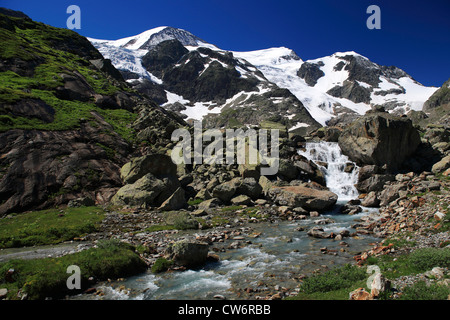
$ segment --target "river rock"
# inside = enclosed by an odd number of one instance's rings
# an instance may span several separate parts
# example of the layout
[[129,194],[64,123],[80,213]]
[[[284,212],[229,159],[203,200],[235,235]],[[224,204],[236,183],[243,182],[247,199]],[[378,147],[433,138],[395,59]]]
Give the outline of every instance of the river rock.
[[349,293],[349,300],[373,300],[373,296],[369,293],[363,288],[359,288]]
[[396,184],[388,186],[381,192],[381,193],[379,197],[380,201],[380,206],[385,206],[389,204],[391,202],[399,198],[399,192],[406,189],[406,186],[402,184]]
[[374,277],[371,286],[371,291],[370,295],[374,298],[378,297],[383,293],[386,291],[390,290],[390,283],[381,273],[377,273]]
[[436,174],[444,171],[449,168],[450,168],[450,155],[445,157],[438,162],[434,164],[432,168],[432,172]]
[[361,203],[362,206],[367,207],[379,207],[380,201],[377,197],[377,193],[375,191],[371,191],[365,196]]
[[388,170],[395,170],[399,168],[405,160],[413,154],[421,142],[420,136],[417,130],[412,124],[410,119],[399,117],[383,112],[377,112],[364,115],[355,121],[344,130],[341,134],[338,142],[343,153],[360,166],[371,164],[381,166],[387,166]]
[[236,191],[237,194],[245,195],[249,197],[254,200],[258,199],[261,195],[263,191],[263,189],[259,183],[252,177],[248,178],[244,178],[246,179],[238,178],[232,179],[235,181],[240,183]]
[[356,213],[362,212],[362,208],[358,205],[354,205],[350,204],[347,203],[347,204],[341,207],[340,210],[341,213],[351,215],[358,214]]
[[288,186],[284,187],[272,187],[269,191],[269,197],[275,202],[282,206],[297,207],[301,207],[309,211],[323,211],[332,208],[335,204],[337,202],[338,196],[332,192],[324,190],[318,190],[301,186]]
[[292,163],[289,161],[284,159],[280,159],[278,171],[278,176],[281,176],[284,180],[289,181],[294,180],[297,176],[299,172],[297,167]]
[[240,195],[236,197],[235,196],[232,200],[231,198],[231,203],[234,205],[250,205],[252,202],[251,198],[249,196],[245,195]]
[[0,288],[0,300],[6,298],[8,291],[6,288]]
[[[297,166],[301,175],[304,176],[312,181],[319,183],[321,185],[326,186],[326,182],[325,177],[323,173],[316,164],[312,161],[303,158],[299,160],[294,162],[294,165]],[[328,163],[322,163],[320,164],[326,167]]]
[[315,238],[319,238],[326,239],[331,237],[331,235],[325,232],[324,232],[323,228],[317,227],[313,227],[306,233],[310,236]]
[[205,263],[207,259],[209,250],[209,246],[207,244],[198,242],[190,242],[186,240],[182,240],[172,244],[167,247],[166,251],[166,255],[167,259],[173,260],[176,264],[190,268],[193,267],[199,266]]
[[267,195],[269,191],[273,185],[273,183],[265,176],[261,176],[258,181],[259,185],[262,187],[262,191],[264,195]]
[[356,187],[359,192],[366,193],[373,191],[382,191],[386,182],[395,181],[395,176],[391,174],[384,173],[384,170],[377,166],[373,165],[369,165],[361,168],[358,175],[358,181]]

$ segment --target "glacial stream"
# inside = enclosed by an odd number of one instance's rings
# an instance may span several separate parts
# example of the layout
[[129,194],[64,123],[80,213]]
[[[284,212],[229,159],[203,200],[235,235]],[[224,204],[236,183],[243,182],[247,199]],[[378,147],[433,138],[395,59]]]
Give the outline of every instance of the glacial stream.
[[[248,225],[253,229],[251,234],[262,233],[257,237],[250,237],[250,234],[244,235],[243,243],[247,242],[243,247],[236,249],[228,249],[223,252],[216,252],[220,259],[218,262],[208,263],[200,269],[156,274],[150,272],[129,278],[121,282],[105,284],[97,288],[103,291],[104,296],[82,295],[75,298],[82,299],[139,299],[144,300],[159,299],[213,299],[218,297],[228,299],[253,299],[257,296],[264,297],[277,292],[283,287],[288,294],[295,294],[300,283],[299,278],[316,270],[325,270],[354,261],[353,256],[369,248],[371,243],[378,242],[377,238],[367,235],[359,235],[355,237],[345,237],[342,241],[330,239],[317,239],[307,235],[307,230],[318,225],[318,221],[328,220],[328,224],[320,225],[324,231],[338,233],[346,229],[351,233],[357,231],[350,227],[366,215],[377,215],[377,210],[364,208],[363,212],[352,216],[339,213],[339,207],[345,204],[348,200],[357,198],[358,194],[354,186],[357,175],[357,168],[352,172],[344,172],[350,161],[342,155],[337,144],[321,142],[322,143],[308,143],[306,150],[298,152],[315,162],[325,165],[321,167],[325,175],[328,187],[340,197],[334,210],[317,217],[309,217],[303,220],[256,223]],[[231,243],[236,240],[231,239],[225,241]]]

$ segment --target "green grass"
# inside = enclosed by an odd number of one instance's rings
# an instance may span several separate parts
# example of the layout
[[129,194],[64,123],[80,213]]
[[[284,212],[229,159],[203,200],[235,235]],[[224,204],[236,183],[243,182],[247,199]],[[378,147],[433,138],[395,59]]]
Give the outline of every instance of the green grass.
[[195,206],[199,204],[205,200],[197,198],[195,199],[193,199],[188,201],[188,205],[193,206]]
[[6,218],[0,219],[0,248],[6,248],[30,246],[39,245],[54,244],[70,240],[76,237],[80,237],[84,234],[96,231],[98,225],[104,217],[104,212],[101,208],[95,207],[82,207],[78,208],[66,208],[62,213],[57,209],[52,209],[19,214],[13,214]]
[[340,290],[344,288],[349,288],[354,287],[356,282],[367,279],[367,274],[365,269],[350,265],[345,265],[344,267],[336,268],[314,276],[305,279],[300,288],[302,292],[308,294],[320,292],[323,293],[333,291]]
[[167,271],[169,267],[170,267],[173,265],[173,261],[165,259],[166,258],[158,258],[153,265],[152,264],[151,271],[154,273],[159,273]]
[[403,291],[402,295],[400,296],[400,300],[428,300],[426,301],[435,300],[447,300],[450,293],[450,287],[444,285],[434,284],[428,285],[423,281],[419,281],[410,287],[406,287]]
[[422,248],[414,251],[409,254],[405,254],[395,257],[388,255],[383,255],[379,257],[373,257],[369,258],[368,263],[373,264],[378,266],[383,274],[389,279],[394,279],[399,277],[421,273],[428,271],[435,267],[441,267],[450,268],[450,248]]
[[[58,258],[50,258],[27,260],[13,260],[0,264],[0,288],[8,288],[8,299],[18,299],[17,294],[20,291],[27,294],[29,299],[34,300],[49,297],[61,298],[65,295],[79,293],[88,286],[88,278],[93,277],[99,281],[129,276],[146,271],[146,264],[139,257],[129,245],[122,244],[116,241],[100,242],[98,248],[94,248]],[[67,274],[67,268],[72,265],[79,266],[81,273],[81,280],[82,290],[67,290],[66,281],[71,274]],[[13,282],[6,282],[5,275],[9,269],[14,269]]]
[[221,209],[222,212],[227,212],[236,211],[244,208],[243,206],[239,205],[231,205],[233,206],[228,206]]
[[0,104],[12,104],[22,99],[40,99],[50,106],[55,110],[54,121],[50,123],[46,123],[37,119],[17,116],[7,114],[0,108],[0,133],[12,129],[63,130],[78,129],[82,118],[89,121],[93,118],[91,112],[97,112],[109,123],[118,134],[131,143],[135,137],[130,124],[136,120],[137,115],[124,109],[104,110],[96,106],[93,98],[86,102],[62,100],[56,97],[54,93],[56,88],[64,85],[61,75],[63,73],[70,75],[78,74],[84,77],[89,86],[98,94],[107,95],[112,95],[120,91],[132,91],[128,86],[109,80],[106,75],[95,68],[91,63],[79,55],[90,54],[94,57],[101,55],[83,38],[71,30],[55,28],[41,23],[26,21],[26,20],[0,16],[0,25],[12,23],[15,31],[0,28],[0,37],[2,41],[0,48],[0,59],[8,59],[15,58],[34,62],[34,70],[30,70],[31,76],[23,76],[11,71],[0,72]]

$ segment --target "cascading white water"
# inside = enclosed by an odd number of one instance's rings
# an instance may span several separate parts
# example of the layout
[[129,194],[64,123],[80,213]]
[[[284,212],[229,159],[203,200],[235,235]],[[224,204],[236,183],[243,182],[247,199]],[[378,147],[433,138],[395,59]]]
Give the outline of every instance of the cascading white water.
[[[319,142],[317,143],[306,143],[306,147],[304,151],[300,149],[299,154],[314,162],[321,169],[325,176],[327,187],[338,196],[339,201],[346,200],[356,199],[359,194],[355,186],[358,176],[359,168],[354,164],[355,168],[350,172],[346,172],[345,169],[349,163],[352,163],[347,156],[342,153],[338,143],[330,142]],[[323,163],[327,163],[324,167]]]

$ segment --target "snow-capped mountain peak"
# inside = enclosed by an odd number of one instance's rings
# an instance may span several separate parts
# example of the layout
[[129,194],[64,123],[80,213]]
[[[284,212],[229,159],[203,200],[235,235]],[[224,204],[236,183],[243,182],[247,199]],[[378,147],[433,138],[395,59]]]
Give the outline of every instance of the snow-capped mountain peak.
[[[330,120],[341,114],[361,115],[375,105],[381,105],[391,112],[406,113],[410,110],[421,110],[425,101],[438,89],[423,86],[398,67],[380,65],[353,51],[339,52],[320,58],[304,61],[291,49],[284,47],[271,48],[247,52],[227,51],[210,44],[187,31],[166,26],[147,30],[137,35],[117,40],[107,40],[89,39],[97,49],[119,69],[127,80],[140,90],[144,90],[153,97],[164,107],[180,109],[182,114],[199,120],[209,113],[220,113],[226,110],[231,118],[229,108],[242,110],[246,109],[246,120],[259,118],[253,113],[257,108],[255,97],[259,97],[258,104],[264,105],[264,110],[275,119],[280,110],[284,109],[281,121],[295,127],[303,126],[305,121],[312,125],[314,121],[326,126]],[[297,107],[287,111],[289,104]],[[301,121],[311,116],[314,120]],[[213,93],[205,93],[207,88],[211,89]],[[236,88],[246,88],[237,93]],[[276,91],[275,87],[286,91]],[[266,106],[267,99],[272,101]],[[277,104],[283,100],[283,106]],[[177,78],[181,83],[174,83]],[[174,43],[167,42],[174,39]]]
[[92,42],[102,44],[114,47],[119,47],[131,50],[148,50],[152,48],[163,41],[176,39],[186,46],[197,46],[205,41],[195,36],[191,33],[182,29],[179,29],[167,26],[162,26],[145,31],[137,35],[115,40],[103,40],[91,38],[87,38]]

